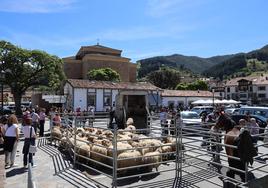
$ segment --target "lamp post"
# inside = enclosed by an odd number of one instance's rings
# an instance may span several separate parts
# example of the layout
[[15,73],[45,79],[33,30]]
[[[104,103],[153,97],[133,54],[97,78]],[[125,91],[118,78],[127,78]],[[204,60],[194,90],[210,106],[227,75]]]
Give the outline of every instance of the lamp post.
[[213,99],[213,109],[215,104],[214,102],[215,94],[214,96],[215,92],[215,89],[212,89]]
[[3,85],[4,87],[4,82],[3,82],[5,78],[5,72],[3,70],[0,72],[1,86],[1,115],[5,114],[4,113],[3,104],[4,106],[4,96],[3,98],[4,93],[4,89]]
[[159,89],[157,87],[157,94],[156,107],[157,108],[156,111],[158,114],[159,110],[159,100],[158,102],[159,98]]

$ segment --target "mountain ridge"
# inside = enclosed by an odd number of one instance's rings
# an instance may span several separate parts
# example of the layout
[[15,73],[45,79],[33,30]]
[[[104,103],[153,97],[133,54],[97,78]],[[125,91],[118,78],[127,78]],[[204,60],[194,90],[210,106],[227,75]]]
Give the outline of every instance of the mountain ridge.
[[218,55],[204,58],[202,57],[191,55],[193,56],[188,56],[180,54],[174,54],[166,56],[158,56],[142,59],[137,61],[138,65],[138,78],[144,77],[151,72],[158,70],[163,66],[179,70],[186,70],[190,71],[195,74],[198,74],[208,76],[223,78],[223,74],[229,75],[233,75],[236,71],[240,71],[247,66],[247,59],[256,59],[259,61],[267,61],[268,65],[268,45],[266,45],[261,48],[245,53],[242,52],[233,54],[222,55]]

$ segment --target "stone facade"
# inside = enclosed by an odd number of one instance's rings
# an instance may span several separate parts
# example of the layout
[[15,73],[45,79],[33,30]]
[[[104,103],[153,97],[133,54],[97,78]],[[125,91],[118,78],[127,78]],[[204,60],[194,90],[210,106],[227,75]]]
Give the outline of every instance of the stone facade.
[[136,82],[136,64],[130,62],[130,59],[121,56],[122,51],[110,48],[98,44],[93,46],[82,46],[78,52],[75,56],[63,58],[64,64],[64,71],[68,79],[87,79],[87,73],[89,70],[101,68],[110,68],[118,72],[122,82]]

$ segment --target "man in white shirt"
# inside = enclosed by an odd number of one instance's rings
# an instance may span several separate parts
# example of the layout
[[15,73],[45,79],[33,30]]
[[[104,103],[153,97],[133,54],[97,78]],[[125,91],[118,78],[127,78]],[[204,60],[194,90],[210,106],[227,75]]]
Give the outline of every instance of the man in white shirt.
[[32,119],[32,125],[35,131],[36,134],[37,132],[37,128],[39,124],[40,117],[39,116],[35,111],[35,109],[32,109],[31,117]]

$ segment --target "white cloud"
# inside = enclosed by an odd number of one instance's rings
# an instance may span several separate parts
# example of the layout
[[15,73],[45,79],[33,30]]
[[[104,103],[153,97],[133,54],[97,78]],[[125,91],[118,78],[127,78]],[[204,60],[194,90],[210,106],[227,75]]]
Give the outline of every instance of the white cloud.
[[27,13],[44,13],[59,12],[72,8],[72,7],[76,1],[77,0],[2,0],[0,4],[0,11],[5,12]]
[[175,15],[176,14],[177,15],[186,13],[187,14],[191,14],[192,8],[203,4],[208,0],[165,0],[147,0],[147,5],[148,5],[146,10],[149,15],[153,17],[159,17]]

